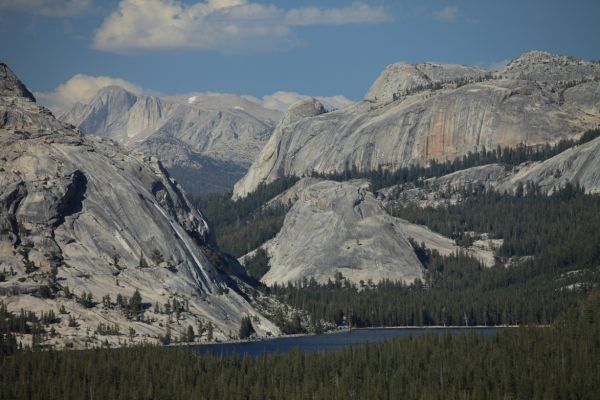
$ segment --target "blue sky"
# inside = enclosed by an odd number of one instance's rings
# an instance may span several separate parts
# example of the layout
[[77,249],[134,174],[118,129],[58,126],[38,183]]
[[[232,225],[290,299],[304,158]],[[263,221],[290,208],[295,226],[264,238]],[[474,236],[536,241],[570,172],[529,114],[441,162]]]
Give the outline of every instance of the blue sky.
[[313,95],[343,95],[354,100],[360,99],[377,76],[387,64],[400,60],[419,62],[431,60],[489,67],[515,57],[526,50],[539,49],[586,59],[600,59],[600,0],[544,1],[440,1],[436,0],[414,1],[365,0],[354,3],[350,1],[198,0],[0,0],[0,55],[33,91],[50,93],[77,74],[93,77],[100,76],[123,79],[143,91],[151,90],[168,94],[209,91],[239,93],[260,97],[281,90]]

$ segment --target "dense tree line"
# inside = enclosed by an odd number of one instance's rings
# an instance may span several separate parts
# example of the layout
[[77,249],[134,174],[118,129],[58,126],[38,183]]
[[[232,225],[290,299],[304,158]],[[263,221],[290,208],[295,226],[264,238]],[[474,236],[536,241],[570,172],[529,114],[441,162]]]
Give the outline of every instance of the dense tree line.
[[274,206],[255,212],[252,216],[247,219],[234,224],[223,226],[216,228],[217,232],[217,243],[221,249],[237,258],[257,248],[262,244],[276,236],[283,224],[287,211],[290,207],[280,206]]
[[319,284],[313,280],[306,280],[283,286],[275,285],[269,289],[281,301],[306,311],[314,325],[323,320],[333,324],[357,327],[384,326],[460,325],[549,324],[562,312],[571,307],[596,285],[600,284],[600,269],[597,268],[564,275],[557,274],[550,270],[533,270],[531,264],[522,264],[506,268],[502,266],[487,268],[471,257],[460,253],[449,256],[441,256],[437,252],[426,250],[428,259],[423,280],[410,285],[385,280],[376,284],[369,282],[354,285],[342,277],[324,284]]
[[197,208],[201,210],[208,219],[214,232],[217,243],[221,249],[235,257],[239,257],[256,248],[261,244],[275,236],[282,226],[285,215],[289,207],[285,205],[267,207],[263,207],[269,200],[291,187],[299,180],[295,176],[281,179],[269,184],[261,184],[256,190],[245,197],[236,201],[232,200],[232,192],[205,195],[196,197],[192,200]]
[[462,239],[466,232],[490,233],[492,237],[504,239],[497,253],[501,256],[535,256],[528,263],[537,273],[539,269],[560,271],[566,268],[597,267],[600,262],[600,196],[584,194],[583,188],[576,185],[569,184],[549,196],[543,194],[533,185],[529,184],[517,192],[517,196],[491,191],[473,193],[467,190],[468,197],[458,204],[435,208],[421,208],[414,206],[397,205],[389,209],[391,214],[428,227],[437,232],[458,240]]
[[244,263],[246,271],[249,275],[259,281],[268,271],[270,267],[269,264],[269,259],[267,251],[261,248],[260,248],[255,251],[255,253],[247,258]]
[[281,399],[398,399],[530,399],[534,398],[593,399],[600,392],[600,297],[597,292],[551,327],[511,329],[490,337],[475,334],[461,335],[430,335],[397,339],[381,344],[356,346],[339,352],[270,354],[256,357],[199,355],[189,351],[156,347],[137,347],[109,350],[20,352],[0,358],[0,392],[3,398],[13,400],[92,399]]
[[16,333],[21,334],[32,334],[32,345],[34,348],[40,345],[41,341],[41,336],[47,332],[45,328],[53,324],[60,322],[60,319],[53,310],[43,311],[38,315],[32,312],[21,309],[19,313],[15,313],[8,311],[7,305],[0,301],[0,355],[13,353],[23,347],[18,343]]

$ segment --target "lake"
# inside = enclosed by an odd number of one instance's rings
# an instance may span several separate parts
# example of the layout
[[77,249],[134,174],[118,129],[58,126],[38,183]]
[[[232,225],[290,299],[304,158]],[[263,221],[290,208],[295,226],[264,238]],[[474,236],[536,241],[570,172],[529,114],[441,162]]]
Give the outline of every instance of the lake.
[[356,345],[377,343],[399,337],[417,336],[429,333],[434,334],[440,334],[449,333],[453,334],[472,333],[478,333],[486,335],[492,335],[505,328],[497,327],[451,328],[439,328],[368,328],[317,335],[310,335],[290,337],[244,342],[198,345],[189,346],[189,350],[201,353],[211,353],[215,355],[228,355],[235,354],[257,356],[265,353],[284,352],[295,350],[310,352],[333,351]]

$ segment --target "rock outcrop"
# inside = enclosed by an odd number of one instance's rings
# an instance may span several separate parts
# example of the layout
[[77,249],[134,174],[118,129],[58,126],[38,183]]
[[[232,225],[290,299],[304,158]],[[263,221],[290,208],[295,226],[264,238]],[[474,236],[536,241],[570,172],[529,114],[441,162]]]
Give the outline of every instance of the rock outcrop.
[[468,153],[497,147],[549,143],[576,136],[600,124],[597,95],[600,64],[532,51],[522,56],[500,71],[491,74],[476,68],[428,63],[412,66],[402,63],[388,67],[369,91],[364,101],[337,111],[307,117],[288,123],[282,121],[244,178],[235,185],[234,198],[243,197],[263,183],[268,183],[284,176],[305,176],[316,172],[326,174],[356,168],[360,170],[393,169],[418,163],[426,165],[431,159],[450,160]]
[[266,284],[293,282],[305,278],[314,278],[319,282],[325,282],[329,279],[334,279],[335,272],[341,272],[345,277],[354,282],[371,279],[375,282],[383,279],[400,280],[409,282],[422,277],[422,267],[406,237],[399,227],[398,221],[388,215],[371,193],[368,182],[359,180],[346,182],[320,181],[309,185],[299,192],[299,197],[287,214],[282,228],[275,238],[270,241],[264,246],[270,257],[270,270],[262,279]]
[[389,102],[412,93],[436,86],[441,87],[444,85],[454,85],[458,82],[467,82],[471,80],[479,80],[483,79],[491,73],[481,68],[451,64],[431,63],[415,64],[411,64],[404,62],[399,62],[388,66],[373,84],[365,96],[365,100],[375,102]]
[[527,162],[512,168],[497,164],[490,164],[462,170],[444,176],[426,179],[420,188],[413,185],[397,185],[379,190],[378,194],[388,203],[393,202],[400,204],[412,204],[421,207],[436,207],[455,204],[463,199],[463,191],[469,188],[473,190],[493,190],[504,192],[514,193],[519,186],[526,187],[529,182],[538,186],[542,193],[549,194],[563,187],[568,183],[578,184],[584,188],[587,193],[600,193],[600,137],[587,143],[578,145],[542,162]]
[[572,85],[583,82],[597,80],[600,75],[600,63],[591,61],[579,60],[573,57],[558,55],[543,51],[530,51],[522,55],[516,59],[508,63],[498,74],[512,79],[536,81],[548,83],[559,88],[568,85]]
[[[427,228],[389,215],[384,208],[381,201],[372,194],[369,182],[365,180],[356,180],[337,182],[312,178],[302,178],[291,188],[269,201],[265,206],[291,205],[280,231],[276,237],[260,246],[268,252],[270,269],[262,279],[265,284],[296,282],[305,278],[325,283],[339,272],[349,280],[357,284],[370,280],[376,282],[386,279],[410,282],[417,278],[422,278],[423,267],[417,258],[408,239],[412,238],[417,242],[446,255],[454,253],[460,249],[478,259],[486,266],[495,265],[494,253],[487,242],[477,243],[468,248],[460,248],[453,240],[433,232]],[[245,255],[240,261],[245,263]]]
[[386,204],[393,202],[400,205],[412,204],[421,207],[436,207],[456,204],[464,198],[463,191],[468,188],[472,190],[484,190],[495,189],[516,171],[508,170],[503,166],[498,164],[488,164],[454,172],[440,177],[426,179],[419,188],[412,184],[396,185],[378,190],[378,194]]
[[600,137],[589,142],[567,150],[543,162],[530,164],[517,170],[506,179],[499,181],[498,190],[514,191],[519,184],[526,185],[528,181],[537,184],[544,193],[551,193],[569,183],[582,185],[587,193],[600,193]]
[[185,184],[186,190],[193,192],[224,190],[231,188],[234,182],[243,175],[265,144],[281,114],[276,111],[266,109],[240,96],[223,94],[201,94],[190,96],[157,97],[133,94],[118,86],[109,86],[100,90],[89,104],[79,104],[59,118],[78,127],[83,133],[110,137],[127,147],[155,156],[183,183],[190,181],[202,181],[211,176],[219,176],[220,187]]
[[[228,277],[208,260],[205,251],[212,252],[207,241],[208,227],[202,215],[189,203],[181,189],[168,175],[158,160],[124,151],[110,139],[82,136],[74,128],[55,119],[49,111],[37,105],[18,80],[0,78],[0,246],[0,271],[4,271],[5,282],[0,282],[1,299],[13,310],[56,311],[63,305],[80,327],[67,325],[68,316],[64,314],[56,328],[62,341],[81,341],[87,327],[93,332],[99,324],[118,324],[123,335],[129,327],[136,330],[135,340],[157,341],[159,335],[165,335],[168,326],[178,331],[181,324],[194,326],[212,324],[215,338],[225,339],[236,333],[243,315],[257,315],[255,327],[260,334],[277,333],[277,328],[259,314],[243,297],[227,286]],[[140,291],[146,309],[146,318],[153,321],[144,323],[126,318],[122,308],[114,303],[118,295],[130,297],[136,289]],[[179,320],[174,322],[164,313],[164,305],[174,299],[183,304]],[[38,292],[40,287],[50,287],[50,299],[37,296],[18,294]],[[74,301],[91,292],[93,300],[85,307]],[[106,339],[114,343],[121,340],[117,335]],[[5,67],[9,77],[15,76]],[[76,296],[69,299],[68,292]]]
[[0,61],[0,93],[4,94],[5,96],[9,96],[19,98],[23,98],[32,101],[36,101],[33,95],[22,83],[14,74],[6,64]]

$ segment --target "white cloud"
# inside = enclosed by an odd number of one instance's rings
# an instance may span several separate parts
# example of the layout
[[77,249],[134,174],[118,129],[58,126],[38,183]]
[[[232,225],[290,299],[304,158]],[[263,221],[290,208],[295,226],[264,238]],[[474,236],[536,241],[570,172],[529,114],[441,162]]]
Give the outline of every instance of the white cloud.
[[119,4],[118,9],[108,16],[97,31],[93,43],[93,47],[101,50],[120,53],[181,49],[212,50],[228,53],[272,50],[297,43],[294,33],[294,27],[313,25],[337,25],[359,23],[372,23],[390,20],[382,7],[372,7],[363,3],[355,3],[347,7],[328,9],[309,7],[287,10],[271,4],[253,3],[247,0],[209,0],[191,5],[186,5],[178,0],[122,0]]
[[[247,97],[249,99],[256,102],[266,108],[285,112],[289,106],[296,102],[309,96],[298,94],[300,93],[292,92],[279,91],[269,95],[263,96],[262,99]],[[336,96],[326,97],[314,97],[322,102],[326,109],[330,110],[342,108],[354,103],[354,102],[341,95]]]
[[120,86],[129,91],[136,94],[141,94],[147,92],[142,88],[123,79],[101,76],[92,76],[77,74],[64,83],[59,85],[51,92],[37,92],[35,95],[38,101],[49,108],[58,115],[69,110],[76,103],[88,103],[96,93],[101,89],[105,87],[115,85]]
[[5,10],[12,10],[26,12],[37,15],[40,15],[50,17],[67,17],[80,16],[88,13],[91,9],[92,4],[91,0],[0,0],[0,11]]
[[440,10],[434,12],[433,15],[434,19],[445,22],[455,22],[458,18],[459,14],[459,10],[458,7],[454,6],[448,6]]

